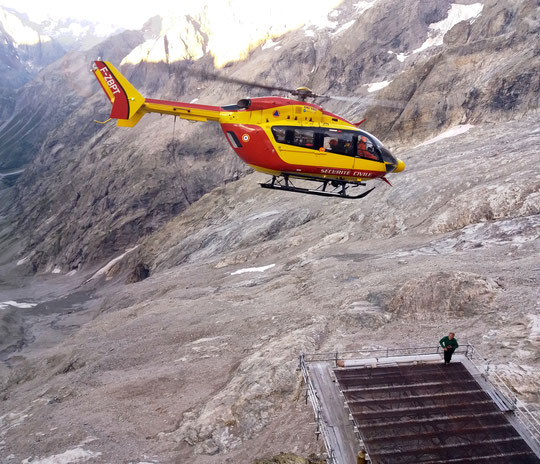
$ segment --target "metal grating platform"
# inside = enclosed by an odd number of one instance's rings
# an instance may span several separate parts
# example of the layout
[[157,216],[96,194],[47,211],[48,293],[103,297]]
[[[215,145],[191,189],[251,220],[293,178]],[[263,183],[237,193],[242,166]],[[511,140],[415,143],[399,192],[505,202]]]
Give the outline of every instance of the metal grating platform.
[[334,372],[355,424],[374,464],[429,463],[540,463],[539,459],[508,420],[505,414],[492,400],[462,363],[458,362],[446,366],[442,363],[337,369]]
[[540,422],[533,412],[517,396],[473,345],[468,344],[461,347],[450,366],[443,366],[440,347],[381,348],[342,352],[301,354],[298,364],[306,385],[306,401],[311,401],[315,414],[317,438],[322,438],[326,449],[327,464],[355,464],[358,451],[368,450],[366,463],[402,463],[540,463]]

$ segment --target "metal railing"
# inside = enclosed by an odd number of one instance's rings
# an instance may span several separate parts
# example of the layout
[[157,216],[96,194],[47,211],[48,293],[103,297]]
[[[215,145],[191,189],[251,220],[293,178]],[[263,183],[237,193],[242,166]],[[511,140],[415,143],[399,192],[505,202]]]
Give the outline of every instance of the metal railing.
[[467,345],[468,348],[464,354],[467,358],[481,374],[482,376],[493,388],[504,396],[512,406],[512,410],[515,416],[522,424],[529,433],[531,438],[535,441],[536,445],[540,448],[540,422],[521,400],[517,396],[514,391],[510,388],[497,372],[490,368],[489,360],[482,355],[473,345]]
[[322,436],[326,451],[328,464],[336,464],[335,453],[330,440],[328,428],[325,418],[323,417],[321,405],[309,374],[305,359],[305,355],[302,353],[299,358],[299,365],[306,387],[306,403],[308,398],[309,398],[315,413],[315,418],[317,426],[316,434]]
[[[327,361],[336,361],[339,359],[349,359],[361,357],[372,358],[386,358],[394,356],[420,355],[427,354],[437,354],[441,352],[442,348],[438,344],[436,347],[432,346],[425,346],[402,348],[379,348],[371,349],[371,348],[352,351],[340,351],[321,353],[302,354],[306,362]],[[460,349],[467,348],[473,345],[460,345]]]
[[[460,345],[458,349],[478,371],[491,388],[504,398],[517,418],[540,449],[540,422],[535,416],[517,396],[497,372],[492,369],[488,360],[471,344]],[[306,363],[321,361],[333,362],[335,367],[338,360],[369,358],[383,358],[413,355],[440,354],[442,350],[441,345],[435,346],[422,346],[406,348],[387,348],[363,349],[352,351],[340,351],[321,353],[301,354],[300,359],[300,367],[307,385],[309,384],[310,397],[315,411],[319,411],[318,417],[321,409],[319,401],[308,374]],[[321,421],[326,432],[320,432],[323,436],[328,433],[323,417]],[[334,463],[334,460],[329,460],[328,463]],[[332,453],[332,449],[326,448]]]

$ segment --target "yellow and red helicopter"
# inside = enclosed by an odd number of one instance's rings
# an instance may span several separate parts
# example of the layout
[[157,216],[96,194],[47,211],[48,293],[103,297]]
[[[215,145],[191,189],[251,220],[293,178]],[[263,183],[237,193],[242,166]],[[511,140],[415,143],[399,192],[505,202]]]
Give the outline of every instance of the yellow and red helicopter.
[[[343,198],[362,198],[371,192],[373,188],[356,195],[348,193],[349,188],[364,186],[366,180],[381,179],[387,182],[386,173],[404,171],[405,163],[394,157],[375,136],[357,127],[364,121],[354,124],[341,117],[327,111],[315,104],[306,102],[306,98],[325,97],[314,93],[304,86],[294,90],[248,83],[262,88],[290,92],[297,100],[276,96],[240,99],[236,105],[216,106],[144,98],[126,78],[109,62],[98,60],[92,70],[112,104],[111,119],[117,119],[117,125],[123,127],[134,127],[146,113],[156,113],[172,115],[191,121],[218,121],[229,143],[238,156],[254,169],[273,177],[261,187],[325,196],[335,196]],[[293,182],[296,178],[319,183],[316,188],[296,187]],[[232,82],[247,83],[236,79],[224,78]]]

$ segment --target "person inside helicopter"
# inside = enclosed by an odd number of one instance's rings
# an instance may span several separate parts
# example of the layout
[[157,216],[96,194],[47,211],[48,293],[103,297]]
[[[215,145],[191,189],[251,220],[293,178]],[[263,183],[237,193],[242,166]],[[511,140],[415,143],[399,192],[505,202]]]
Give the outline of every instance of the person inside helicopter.
[[365,136],[362,136],[358,138],[357,151],[359,157],[367,159],[378,160],[378,157],[374,154],[375,150],[371,141]]

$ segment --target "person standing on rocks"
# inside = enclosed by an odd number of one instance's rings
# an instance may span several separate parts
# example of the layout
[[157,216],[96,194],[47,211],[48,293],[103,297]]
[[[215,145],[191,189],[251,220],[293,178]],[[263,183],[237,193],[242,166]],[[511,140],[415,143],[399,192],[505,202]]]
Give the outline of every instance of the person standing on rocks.
[[453,354],[455,350],[459,346],[456,338],[455,337],[455,333],[450,332],[448,336],[443,337],[439,342],[439,343],[444,350],[444,363],[445,365],[450,363]]

